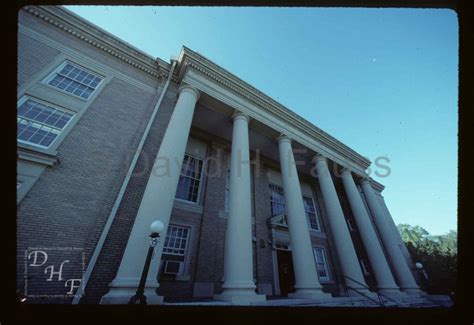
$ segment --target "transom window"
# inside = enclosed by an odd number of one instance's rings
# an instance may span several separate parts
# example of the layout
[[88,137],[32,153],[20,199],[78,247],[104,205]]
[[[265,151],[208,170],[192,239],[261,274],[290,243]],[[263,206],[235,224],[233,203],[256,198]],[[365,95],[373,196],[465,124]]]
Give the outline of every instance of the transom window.
[[203,166],[203,160],[189,155],[185,155],[182,166],[181,173],[175,198],[196,203],[198,202],[199,190],[200,185]]
[[303,196],[303,200],[307,219],[310,227],[310,229],[318,231],[320,231],[320,227],[318,217],[317,217],[313,199],[311,197]]
[[325,249],[321,247],[313,247],[313,251],[316,263],[319,279],[321,281],[329,281],[330,279],[328,269],[327,261],[325,251]]
[[168,229],[164,244],[163,253],[168,254],[184,256],[186,251],[187,244],[189,235],[189,228],[170,225]]
[[64,129],[69,122],[73,118],[73,114],[49,106],[28,98],[20,104],[17,110],[17,140],[21,142],[27,143],[46,148],[48,148]]
[[63,64],[54,72],[52,77],[49,77],[47,83],[52,86],[59,89],[75,95],[87,100],[98,86],[103,79],[103,77],[96,75],[77,65],[67,61],[67,62]]

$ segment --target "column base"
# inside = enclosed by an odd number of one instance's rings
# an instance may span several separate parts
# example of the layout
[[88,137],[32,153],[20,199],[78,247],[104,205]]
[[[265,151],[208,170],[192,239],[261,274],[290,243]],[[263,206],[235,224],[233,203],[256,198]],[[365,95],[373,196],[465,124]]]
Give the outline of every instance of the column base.
[[302,299],[303,299],[324,300],[330,298],[332,298],[332,295],[330,293],[326,293],[319,289],[298,289],[293,293],[289,293],[288,296],[289,298]]
[[406,294],[412,296],[422,296],[427,294],[420,289],[418,288],[405,288],[401,287],[400,290]]
[[265,302],[266,300],[266,296],[257,294],[254,291],[253,293],[247,292],[243,293],[229,292],[224,292],[221,294],[216,294],[212,297],[216,300],[221,301],[231,302],[230,303],[238,305],[246,305],[257,302]]
[[402,297],[406,296],[406,293],[402,292],[400,289],[396,288],[377,288],[377,293],[391,297]]
[[371,291],[365,288],[355,288],[355,290],[350,288],[347,288],[347,295],[350,297],[367,297],[373,299],[378,300],[378,298],[377,293]]
[[[138,285],[139,281],[131,279],[132,280],[115,280],[110,284],[110,288],[108,292],[100,299],[100,304],[118,304],[123,305],[128,304],[131,297],[135,295]],[[159,286],[158,282],[157,284],[145,286],[144,294],[146,297],[148,305],[159,305],[163,303],[163,296],[159,296],[156,291]]]

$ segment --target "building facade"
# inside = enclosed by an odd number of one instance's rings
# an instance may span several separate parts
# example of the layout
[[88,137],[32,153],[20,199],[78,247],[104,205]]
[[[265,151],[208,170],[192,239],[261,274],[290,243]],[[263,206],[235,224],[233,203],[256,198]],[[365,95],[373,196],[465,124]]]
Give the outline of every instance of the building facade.
[[240,304],[264,302],[276,297],[301,298],[326,301],[340,297],[374,297],[378,294],[394,299],[424,295],[417,284],[418,275],[382,197],[383,186],[365,174],[370,161],[237,77],[185,46],[169,63],[146,54],[62,7],[26,7],[19,11],[18,48],[17,163],[17,288],[33,303],[126,304],[137,288],[149,244],[150,224],[155,220],[163,221],[165,229],[155,250],[146,282],[145,293],[149,303],[207,300],[223,301]]

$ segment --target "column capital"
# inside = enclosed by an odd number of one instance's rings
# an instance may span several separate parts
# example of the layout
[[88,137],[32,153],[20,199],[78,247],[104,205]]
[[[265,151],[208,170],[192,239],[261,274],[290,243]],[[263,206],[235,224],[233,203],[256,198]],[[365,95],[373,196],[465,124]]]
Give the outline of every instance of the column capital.
[[246,114],[242,112],[236,110],[232,115],[233,116],[231,116],[234,121],[239,118],[242,119],[246,120],[248,122],[250,121],[250,117]]
[[178,94],[181,95],[181,93],[186,91],[194,95],[196,99],[196,103],[199,100],[201,92],[199,90],[192,86],[185,84],[186,85],[182,85],[178,90]]
[[341,174],[342,175],[348,175],[352,176],[352,174],[351,170],[347,169],[349,168],[344,167],[343,169],[342,167]]
[[284,142],[288,142],[291,143],[292,139],[286,135],[282,133],[283,134],[281,134],[275,139],[279,142],[278,143]]
[[316,162],[315,163],[319,161],[323,161],[327,163],[327,158],[321,154],[319,153],[318,153],[313,156],[312,161]]
[[361,186],[363,184],[369,184],[371,187],[371,183],[369,177],[363,177],[360,181]]

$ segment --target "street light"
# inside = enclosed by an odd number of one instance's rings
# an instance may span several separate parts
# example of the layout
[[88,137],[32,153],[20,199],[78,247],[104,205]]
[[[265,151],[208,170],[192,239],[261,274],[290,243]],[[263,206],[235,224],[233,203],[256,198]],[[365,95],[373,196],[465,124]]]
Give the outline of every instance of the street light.
[[160,234],[164,229],[164,225],[161,221],[157,220],[150,225],[150,233],[151,231],[150,238],[151,238],[149,247],[144,267],[136,294],[129,299],[129,304],[138,304],[145,305],[147,304],[146,297],[144,294],[144,290],[148,272],[151,261],[153,254],[154,249],[157,244],[159,240]]
[[415,266],[422,275],[423,280],[426,287],[428,287],[429,282],[427,273],[426,272],[422,263],[416,261]]

